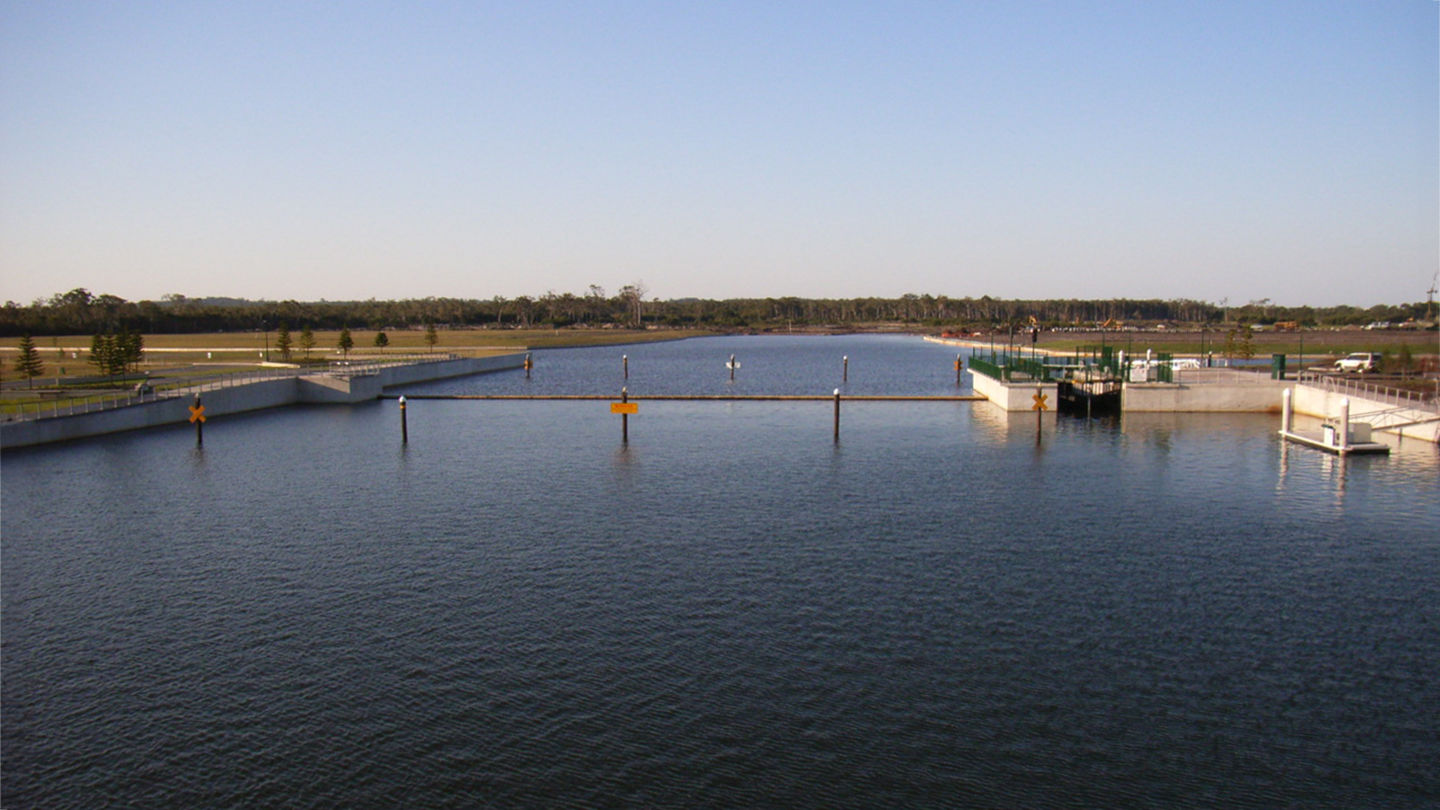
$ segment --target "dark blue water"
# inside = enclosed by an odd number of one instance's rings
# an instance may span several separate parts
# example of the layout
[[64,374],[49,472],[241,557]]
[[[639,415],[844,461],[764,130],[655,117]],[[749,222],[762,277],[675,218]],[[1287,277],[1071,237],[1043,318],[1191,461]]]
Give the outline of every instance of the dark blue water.
[[[1440,800],[1440,538],[1440,470],[1434,446],[1407,442],[1394,455],[1346,460],[1276,443],[1274,416],[1141,416],[1104,424],[1062,419],[1007,418],[982,403],[849,403],[837,446],[828,403],[644,402],[625,446],[604,402],[415,401],[410,408],[410,445],[401,449],[395,402],[282,410],[209,422],[203,452],[185,427],[4,454],[0,585],[3,596],[3,785],[4,807],[739,807],[1420,807]],[[864,342],[849,345],[855,375]]]

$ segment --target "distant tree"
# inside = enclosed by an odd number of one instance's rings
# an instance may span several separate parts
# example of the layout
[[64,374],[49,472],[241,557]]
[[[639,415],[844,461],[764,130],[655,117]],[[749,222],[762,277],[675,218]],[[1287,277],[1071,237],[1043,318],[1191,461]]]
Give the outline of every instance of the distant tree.
[[1415,364],[1413,353],[1408,343],[1402,343],[1399,348],[1397,354],[1396,365],[1401,374],[1408,376]]
[[354,341],[348,327],[342,329],[336,346],[343,352],[344,358],[348,360],[348,352],[354,345]]
[[276,347],[280,354],[282,359],[288,362],[291,358],[291,354],[293,345],[290,332],[286,323],[281,322],[277,328]]
[[382,330],[376,332],[374,339],[374,345],[383,352],[384,348],[389,345],[389,340],[387,334]]
[[113,376],[118,370],[117,363],[118,353],[114,334],[97,333],[92,336],[89,363],[95,366],[99,372],[108,376]]
[[1248,323],[1239,323],[1227,331],[1224,346],[1224,353],[1227,359],[1237,357],[1243,359],[1249,359],[1254,357],[1255,353],[1253,338],[1253,330]]
[[1238,348],[1238,355],[1243,359],[1247,360],[1253,358],[1256,352],[1254,344],[1254,336],[1252,327],[1247,323],[1242,323],[1240,329],[1240,338]]
[[438,342],[438,335],[433,322],[427,322],[424,337],[424,341],[432,352]]
[[21,337],[18,344],[19,353],[16,359],[14,369],[28,380],[29,386],[33,389],[33,378],[40,375],[43,371],[43,363],[40,358],[30,335],[26,334]]
[[310,326],[306,325],[303,329],[300,338],[300,347],[305,351],[305,358],[308,362],[311,350],[316,346],[316,340]]
[[625,306],[628,315],[632,320],[632,325],[636,328],[640,328],[643,320],[642,303],[648,290],[643,281],[636,281],[635,283],[623,286],[619,293],[619,297]]
[[115,337],[116,361],[119,365],[120,372],[124,373],[134,367],[136,371],[143,360],[143,336],[138,332],[132,332],[125,330]]

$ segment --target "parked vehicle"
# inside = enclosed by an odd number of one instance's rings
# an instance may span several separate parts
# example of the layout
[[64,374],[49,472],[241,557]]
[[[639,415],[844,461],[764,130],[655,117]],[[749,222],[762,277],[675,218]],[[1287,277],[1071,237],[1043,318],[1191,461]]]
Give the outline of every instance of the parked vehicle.
[[1343,373],[1372,373],[1378,370],[1382,356],[1376,353],[1362,352],[1360,353],[1352,353],[1339,360],[1335,364],[1335,371]]

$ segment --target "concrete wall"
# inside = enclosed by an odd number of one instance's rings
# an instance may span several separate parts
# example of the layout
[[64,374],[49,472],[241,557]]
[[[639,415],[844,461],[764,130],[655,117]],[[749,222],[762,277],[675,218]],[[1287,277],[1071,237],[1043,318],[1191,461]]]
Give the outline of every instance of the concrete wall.
[[343,378],[324,375],[313,375],[297,379],[297,402],[312,404],[351,404],[378,398],[383,391],[379,375],[369,374]]
[[378,374],[381,387],[388,387],[523,367],[523,353],[476,358],[461,358],[449,361],[392,367],[381,369]]
[[[1032,411],[1035,403],[1033,398],[1037,391],[1036,382],[1020,382],[1006,383],[970,369],[966,369],[972,379],[972,387],[976,393],[985,396],[990,402],[1006,411]],[[1039,390],[1046,398],[1047,408],[1053,411],[1058,403],[1057,391],[1058,387],[1054,382],[1040,384]]]
[[1239,384],[1209,383],[1192,385],[1160,383],[1124,383],[1122,397],[1122,410],[1128,412],[1280,412],[1283,391],[1289,384],[1282,381],[1259,380]]
[[[524,355],[514,354],[482,358],[469,358],[380,369],[377,373],[344,378],[321,375],[267,380],[201,392],[206,418],[301,403],[348,404],[379,398],[384,387],[521,367]],[[193,396],[186,396],[87,414],[0,424],[0,448],[13,448],[81,438],[137,429],[188,422]]]
[[[1292,406],[1296,413],[1322,418],[1335,418],[1339,415],[1341,399],[1349,398],[1352,421],[1359,421],[1367,413],[1396,410],[1396,414],[1388,419],[1396,421],[1415,421],[1435,418],[1436,412],[1419,409],[1397,409],[1393,404],[1309,386],[1297,384],[1292,395]],[[1376,428],[1387,433],[1408,438],[1415,438],[1434,443],[1440,443],[1440,422],[1430,421],[1421,424],[1392,428]]]
[[[1282,392],[1289,384],[1284,381],[1262,380],[1241,383],[1209,383],[1192,385],[1159,383],[1128,383],[1123,386],[1122,409],[1129,412],[1280,412]],[[1035,382],[1003,382],[972,370],[967,370],[971,375],[973,389],[995,405],[1007,411],[1030,411],[1034,407]],[[1047,397],[1047,406],[1053,410],[1057,404],[1057,384],[1045,382],[1040,389]]]
[[[194,396],[184,396],[86,414],[3,424],[0,428],[0,447],[10,448],[55,442],[125,431],[188,422]],[[206,418],[292,404],[298,401],[296,379],[282,378],[201,392]]]

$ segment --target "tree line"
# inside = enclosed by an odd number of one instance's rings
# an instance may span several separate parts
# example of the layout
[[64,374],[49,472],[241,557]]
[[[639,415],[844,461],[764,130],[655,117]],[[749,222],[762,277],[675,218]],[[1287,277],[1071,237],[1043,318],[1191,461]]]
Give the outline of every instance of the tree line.
[[999,299],[908,294],[895,298],[816,299],[795,297],[724,299],[645,299],[645,285],[633,283],[612,296],[594,284],[582,295],[549,292],[535,297],[473,299],[433,297],[423,299],[301,302],[165,296],[159,301],[131,301],[78,288],[24,305],[8,301],[0,311],[0,336],[117,333],[188,333],[276,329],[280,327],[336,330],[350,327],[376,330],[422,328],[428,325],[446,328],[638,328],[651,327],[750,330],[794,328],[862,328],[869,325],[892,324],[917,328],[959,328],[985,330],[1035,322],[1044,327],[1078,327],[1142,323],[1207,324],[1240,323],[1256,324],[1291,323],[1309,327],[1361,325],[1376,321],[1400,322],[1433,318],[1428,302],[1376,306],[1292,307],[1273,305],[1267,298],[1237,307],[1186,299]]

